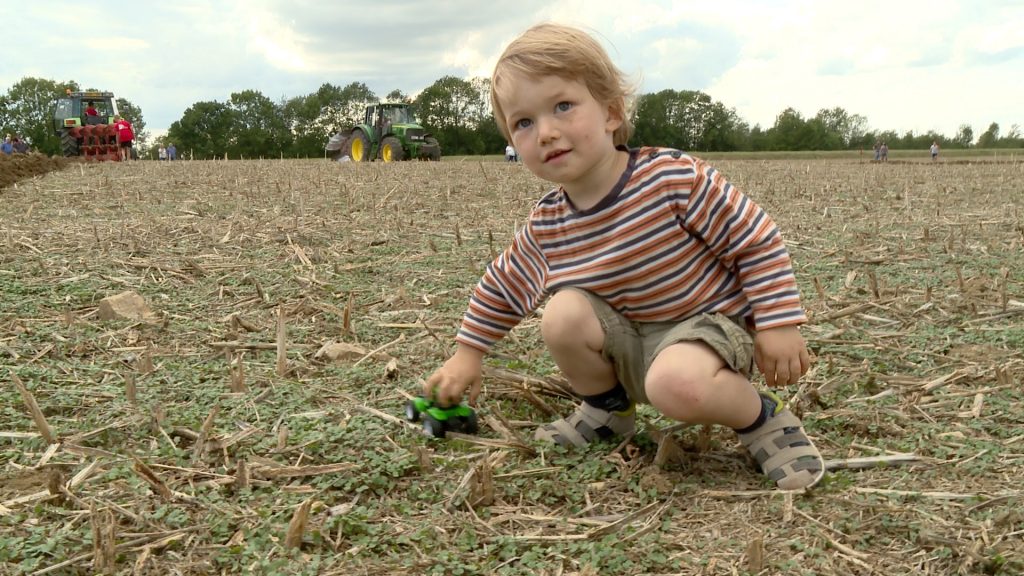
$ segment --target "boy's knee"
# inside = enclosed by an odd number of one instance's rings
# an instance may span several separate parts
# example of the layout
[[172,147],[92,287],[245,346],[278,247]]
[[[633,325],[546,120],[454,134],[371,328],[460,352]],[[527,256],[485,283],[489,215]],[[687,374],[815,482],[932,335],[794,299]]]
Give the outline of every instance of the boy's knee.
[[583,343],[595,328],[600,332],[600,325],[586,295],[578,290],[568,289],[559,291],[552,295],[544,308],[541,324],[541,333],[544,340],[547,344]]
[[703,405],[707,403],[709,395],[713,393],[710,380],[696,373],[663,371],[657,372],[651,371],[647,376],[645,383],[645,390],[649,401],[655,408],[662,412],[700,412]]

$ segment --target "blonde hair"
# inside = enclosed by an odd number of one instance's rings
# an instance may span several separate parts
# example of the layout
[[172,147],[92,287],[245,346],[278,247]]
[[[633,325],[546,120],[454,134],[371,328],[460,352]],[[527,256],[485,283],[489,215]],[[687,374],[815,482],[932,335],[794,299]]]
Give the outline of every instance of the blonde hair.
[[507,90],[508,74],[520,73],[530,77],[554,76],[583,83],[598,102],[611,107],[613,113],[621,118],[623,124],[613,133],[613,141],[616,146],[626,144],[633,132],[631,116],[636,90],[611,60],[607,53],[593,37],[579,29],[554,23],[543,23],[530,28],[512,42],[505,50],[497,62],[491,81],[491,103],[496,122],[501,133],[507,140],[512,141],[498,96]]

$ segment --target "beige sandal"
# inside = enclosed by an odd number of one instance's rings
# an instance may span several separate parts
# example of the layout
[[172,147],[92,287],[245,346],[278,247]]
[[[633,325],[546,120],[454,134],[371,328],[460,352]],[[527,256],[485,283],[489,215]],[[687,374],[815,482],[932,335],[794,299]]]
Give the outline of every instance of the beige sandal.
[[818,483],[824,475],[825,469],[824,461],[820,453],[803,429],[802,423],[783,403],[778,397],[768,392],[763,393],[776,401],[777,406],[773,414],[757,429],[748,433],[739,435],[740,442],[746,447],[761,469],[781,490],[792,491],[807,489]]
[[609,412],[592,406],[584,402],[569,416],[540,427],[535,434],[535,439],[556,443],[566,447],[584,447],[593,442],[629,434],[635,431],[635,407],[623,412]]

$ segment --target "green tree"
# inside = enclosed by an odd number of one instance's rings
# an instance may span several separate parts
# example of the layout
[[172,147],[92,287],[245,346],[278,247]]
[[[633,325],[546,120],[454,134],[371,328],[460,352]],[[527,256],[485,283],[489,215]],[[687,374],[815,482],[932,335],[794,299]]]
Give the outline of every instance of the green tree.
[[634,132],[633,141],[641,145],[661,146],[686,149],[673,120],[677,92],[673,90],[663,90],[656,93],[640,95],[637,100],[634,116]]
[[1017,124],[1013,124],[1010,129],[1004,137],[999,140],[1002,147],[1011,148],[1020,148],[1024,147],[1024,136],[1022,136],[1022,132],[1020,126]]
[[407,95],[399,89],[394,89],[385,96],[384,100],[388,102],[397,102],[412,103],[412,99]]
[[325,145],[332,135],[362,121],[366,104],[377,101],[377,96],[363,83],[354,82],[343,88],[329,83],[323,84],[316,92],[288,100],[282,107],[283,116],[292,136],[292,155],[298,157],[323,157]]
[[709,110],[702,139],[701,149],[711,151],[737,151],[746,139],[749,127],[740,117],[734,109],[728,108],[723,104],[716,101]]
[[755,151],[765,151],[771,149],[769,136],[767,131],[763,130],[760,125],[756,125],[749,131],[745,145],[740,149]]
[[[506,139],[501,133],[493,114],[481,119],[475,131],[477,139],[480,143],[482,149],[480,154],[491,154],[497,151],[503,151],[506,144]],[[442,152],[448,154],[449,152],[442,147]]]
[[283,154],[290,145],[291,135],[281,111],[280,107],[260,92],[255,90],[246,90],[231,94],[227,105],[233,113],[229,116],[232,121],[227,152],[230,156],[251,158],[266,157],[277,157]]
[[32,77],[25,77],[10,88],[6,94],[0,98],[0,125],[5,133],[17,134],[25,138],[36,151],[52,155],[60,155],[61,151],[60,139],[55,135],[52,120],[55,100],[65,95],[66,90],[78,91],[79,87],[77,83],[72,81],[59,83],[52,80]]
[[326,129],[322,135],[314,128],[313,123],[317,117],[320,108],[314,94],[290,98],[283,105],[281,111],[283,119],[291,133],[292,140],[291,155],[295,157],[319,157],[323,155],[323,147],[326,140]]
[[467,80],[446,75],[422,91],[415,101],[419,117],[424,126],[436,136],[440,142],[445,154],[479,154],[496,153],[494,148],[488,149],[487,145],[478,130],[491,115],[489,100],[489,80],[478,78]]
[[678,91],[669,89],[652,94],[646,94],[639,97],[634,118],[634,141],[642,145],[666,146],[686,150],[734,150],[739,146],[747,129],[735,111],[714,100],[708,95],[699,91]]
[[503,151],[507,141],[500,131],[492,109],[490,96],[491,90],[491,78],[476,77],[469,80],[479,96],[479,103],[473,115],[475,141],[478,147],[474,153],[485,155]]
[[169,128],[167,141],[175,143],[180,158],[208,159],[220,157],[228,150],[232,130],[234,125],[233,110],[225,104],[214,101],[197,102],[186,110],[181,119],[172,123]]
[[998,123],[993,122],[986,131],[979,137],[977,145],[980,148],[1016,148],[1024,146],[1024,142],[1019,125],[1014,124],[1005,136],[1001,136],[1001,131]]
[[716,104],[708,94],[698,91],[682,91],[675,107],[675,113],[674,122],[680,134],[684,139],[684,149],[693,150],[707,150],[707,143],[705,137],[710,129],[715,116]]
[[845,149],[855,146],[866,131],[867,121],[865,117],[857,114],[851,114],[841,107],[819,110],[815,118],[821,125],[827,133],[826,137],[827,149]]
[[892,148],[895,142],[899,141],[900,137],[894,130],[886,130],[878,133],[877,138],[879,142],[888,144],[886,145]]
[[815,129],[809,126],[800,113],[792,108],[787,108],[777,116],[774,126],[767,131],[769,149],[791,151],[808,149],[807,143],[813,140],[812,133]]
[[952,145],[959,148],[970,148],[974,140],[973,130],[969,124],[962,124],[959,128],[957,133],[951,142]]
[[1000,128],[998,124],[994,122],[989,125],[987,130],[979,136],[978,143],[978,147],[983,148],[991,148],[996,146],[998,142]]
[[943,135],[932,130],[924,133],[917,134],[912,131],[908,131],[901,137],[889,143],[890,148],[905,149],[928,149],[933,142],[937,142],[941,145],[945,145],[948,139]]

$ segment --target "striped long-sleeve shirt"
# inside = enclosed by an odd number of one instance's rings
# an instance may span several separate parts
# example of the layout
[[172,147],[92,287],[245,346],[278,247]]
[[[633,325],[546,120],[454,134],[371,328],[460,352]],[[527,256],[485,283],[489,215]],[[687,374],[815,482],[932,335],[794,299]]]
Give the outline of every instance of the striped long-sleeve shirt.
[[643,148],[630,151],[629,165],[615,188],[593,208],[577,211],[563,191],[555,188],[537,202],[526,225],[514,235],[513,243],[489,265],[473,294],[455,341],[485,352],[541,303],[546,296],[569,286],[593,292],[630,320],[639,322],[680,321],[705,312],[750,318],[757,330],[796,324],[806,321],[788,252],[771,217],[704,161],[671,149]]

